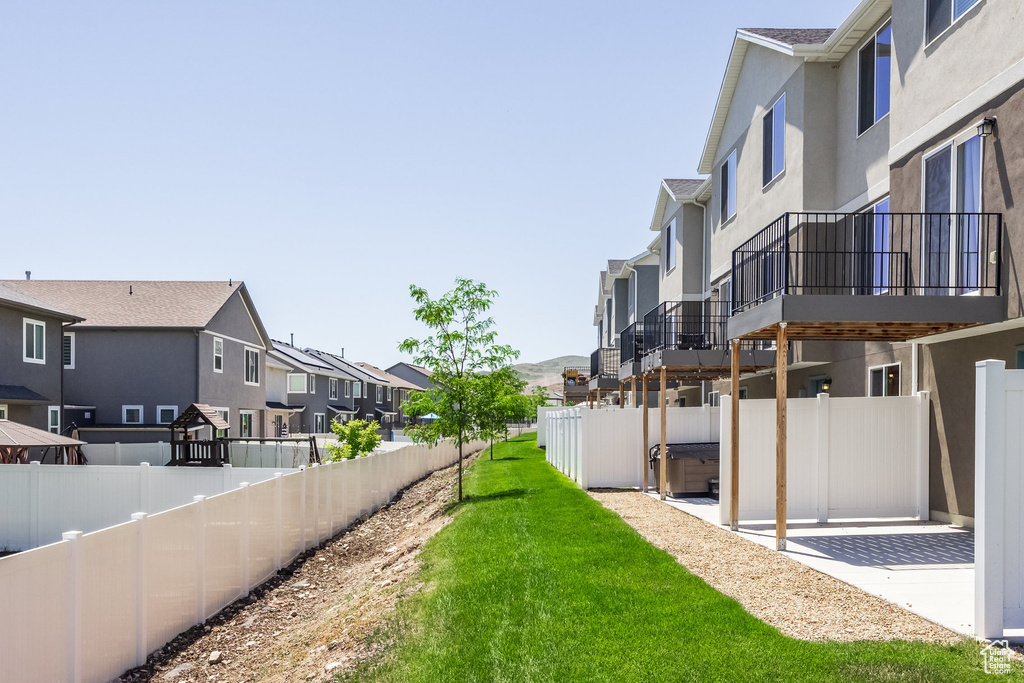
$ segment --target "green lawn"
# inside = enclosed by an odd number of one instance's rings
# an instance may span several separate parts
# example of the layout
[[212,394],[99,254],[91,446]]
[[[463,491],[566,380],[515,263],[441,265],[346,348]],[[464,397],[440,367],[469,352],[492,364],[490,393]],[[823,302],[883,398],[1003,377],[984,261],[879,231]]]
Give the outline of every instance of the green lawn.
[[375,669],[357,674],[365,681],[644,681],[951,681],[986,680],[977,643],[966,641],[955,648],[912,643],[819,644],[791,639],[746,613],[738,603],[716,591],[638,535],[615,514],[606,510],[547,464],[532,434],[496,446],[494,462],[482,456],[466,479],[467,500],[455,510],[456,519],[427,544],[422,555],[427,589],[402,603],[392,626],[396,643]]

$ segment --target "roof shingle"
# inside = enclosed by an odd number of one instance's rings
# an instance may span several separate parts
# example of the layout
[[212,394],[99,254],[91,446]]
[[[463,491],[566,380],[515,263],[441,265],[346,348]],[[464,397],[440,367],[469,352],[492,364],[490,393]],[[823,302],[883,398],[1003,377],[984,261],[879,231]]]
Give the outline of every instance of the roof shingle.
[[696,194],[705,181],[701,179],[666,179],[663,181],[673,195],[677,197],[682,196],[687,197]]
[[823,44],[835,32],[835,28],[809,29],[779,28],[745,28],[740,30],[792,46],[797,45],[810,45]]

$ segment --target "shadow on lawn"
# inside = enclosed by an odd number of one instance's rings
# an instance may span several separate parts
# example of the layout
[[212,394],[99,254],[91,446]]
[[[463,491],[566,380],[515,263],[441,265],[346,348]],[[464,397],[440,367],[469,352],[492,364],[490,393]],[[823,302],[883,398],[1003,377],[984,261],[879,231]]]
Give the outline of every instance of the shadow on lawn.
[[531,489],[516,488],[483,495],[465,495],[461,502],[456,500],[449,502],[445,507],[445,512],[449,514],[462,507],[474,504],[487,502],[511,498],[523,498],[536,492]]

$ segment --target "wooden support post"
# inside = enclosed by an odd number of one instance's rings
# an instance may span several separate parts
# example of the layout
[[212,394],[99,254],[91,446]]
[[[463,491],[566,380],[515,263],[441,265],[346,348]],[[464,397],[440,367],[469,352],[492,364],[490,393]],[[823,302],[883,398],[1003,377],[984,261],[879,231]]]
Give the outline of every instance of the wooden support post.
[[625,385],[624,381],[620,380],[619,387],[619,401],[620,409],[625,409],[625,391],[624,389]]
[[643,475],[643,485],[642,492],[648,491],[648,472],[650,468],[648,460],[649,426],[648,384],[648,377],[646,374],[642,376],[642,381],[643,439],[641,453],[642,457]]
[[663,365],[660,370],[659,402],[660,412],[660,458],[659,462],[660,482],[659,491],[661,500],[665,500],[667,492],[667,454],[666,423],[667,419],[666,408],[667,401],[666,394],[667,381],[666,374],[666,369]]
[[588,407],[592,409],[593,407],[594,390],[588,390]]
[[731,351],[731,443],[730,466],[730,528],[734,531],[738,531],[739,511],[739,437],[740,399],[739,394],[740,340],[733,340]]
[[786,551],[787,518],[787,375],[788,337],[786,323],[780,323],[777,334],[776,379],[777,423],[776,486],[777,484],[776,523],[777,551]]

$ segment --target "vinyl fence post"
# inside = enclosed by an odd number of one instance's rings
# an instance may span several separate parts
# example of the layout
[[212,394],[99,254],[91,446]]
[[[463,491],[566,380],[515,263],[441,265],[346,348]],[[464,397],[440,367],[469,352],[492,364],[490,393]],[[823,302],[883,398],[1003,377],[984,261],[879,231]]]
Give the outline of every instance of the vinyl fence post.
[[929,465],[930,451],[929,446],[930,414],[930,394],[926,391],[917,393],[916,417],[917,421],[915,436],[917,476],[917,514],[919,521],[928,521],[930,517],[929,484]]
[[830,438],[830,407],[829,394],[823,393],[817,396],[817,442],[816,446],[817,466],[817,494],[816,498],[817,512],[817,519],[820,524],[828,522],[829,498],[829,488]]
[[282,468],[282,446],[281,442],[277,442],[275,450],[275,468]]
[[147,602],[148,588],[146,578],[147,574],[146,569],[146,524],[147,514],[142,512],[132,514],[132,519],[136,522],[137,536],[136,571],[136,666],[141,666],[145,664],[148,656],[148,619]]
[[206,495],[196,495],[193,499],[198,508],[197,522],[195,532],[196,554],[196,564],[195,569],[197,590],[196,594],[195,619],[194,623],[198,624],[205,621],[205,553],[206,519],[205,501]]
[[29,490],[30,494],[29,517],[29,530],[30,544],[31,548],[39,547],[40,543],[39,534],[40,508],[40,479],[41,465],[39,461],[31,461],[29,468]]
[[242,516],[240,546],[241,584],[241,597],[248,597],[251,587],[251,564],[250,541],[251,512],[250,503],[250,485],[247,481],[239,484],[242,495]]
[[147,513],[151,512],[150,507],[150,465],[147,461],[140,464],[140,488],[139,492],[140,510]]
[[230,491],[233,488],[231,484],[232,478],[232,465],[229,463],[225,463],[222,467],[223,472],[222,489],[222,493]]
[[334,535],[335,519],[334,521],[333,489],[334,463],[333,462],[322,465],[326,472],[326,505],[328,525],[327,534],[327,538],[332,538]]
[[301,491],[300,500],[300,505],[301,513],[300,517],[301,535],[301,546],[303,552],[307,549],[307,533],[306,529],[307,523],[307,507],[306,503],[307,489],[307,476],[308,468],[303,464],[300,468]]
[[115,465],[119,466],[123,464],[122,461],[122,451],[120,442],[115,442],[114,446],[115,454]]
[[62,534],[63,540],[71,542],[69,593],[67,621],[69,625],[70,647],[70,656],[68,662],[67,680],[71,683],[82,683],[83,677],[83,638],[82,607],[83,603],[82,554],[81,541],[83,534],[79,531],[69,531]]
[[1004,594],[1003,572],[1005,525],[1005,494],[1006,418],[1005,361],[988,360],[976,363],[975,460],[975,611],[976,635],[988,639],[1003,638]]
[[313,521],[312,546],[316,547],[319,543],[320,537],[319,521],[320,522],[319,494],[320,488],[320,475],[322,468],[318,463],[311,464],[312,471],[313,501]]
[[275,525],[276,529],[275,538],[275,566],[278,571],[282,568],[283,540],[284,531],[283,526],[283,473],[277,471],[274,475],[275,487],[276,491],[275,496]]

